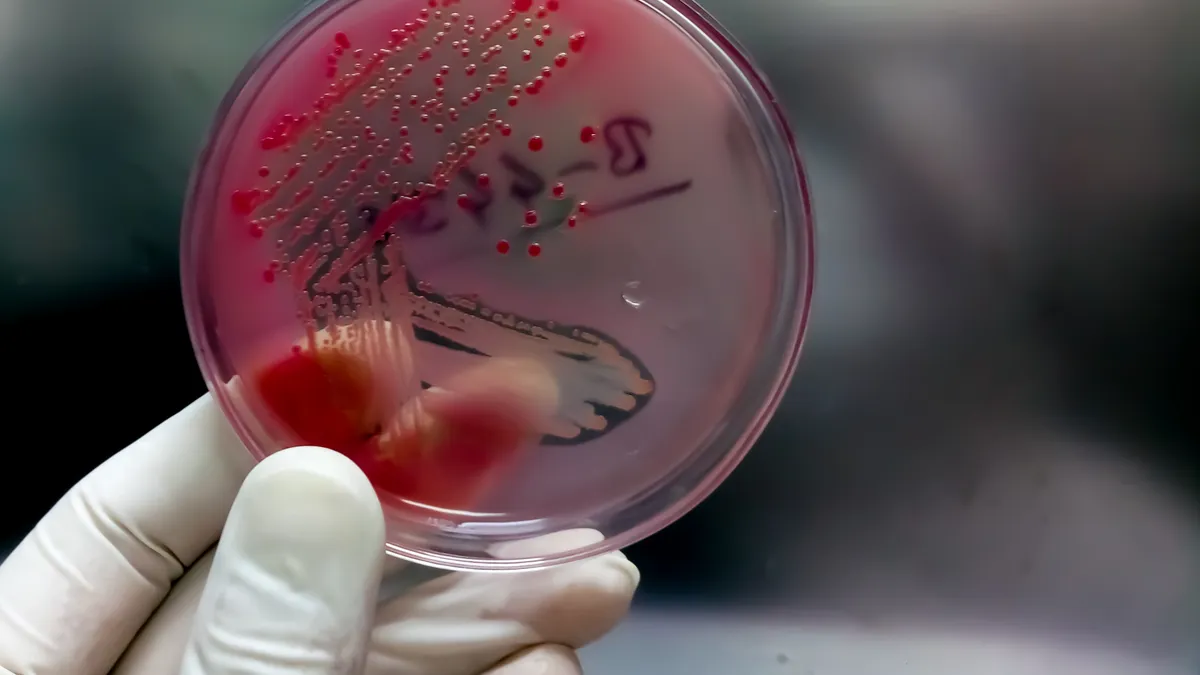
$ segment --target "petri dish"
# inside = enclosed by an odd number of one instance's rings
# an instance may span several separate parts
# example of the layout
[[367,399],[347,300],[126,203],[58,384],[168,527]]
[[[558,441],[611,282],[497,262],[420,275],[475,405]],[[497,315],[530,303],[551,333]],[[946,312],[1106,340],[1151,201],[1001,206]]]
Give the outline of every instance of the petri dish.
[[[206,383],[249,449],[258,458],[295,444],[327,445],[357,460],[377,487],[387,520],[389,554],[451,570],[515,571],[559,564],[622,548],[673,522],[706,497],[737,465],[771,416],[795,366],[807,318],[813,274],[813,235],[806,182],[790,131],[763,76],[708,15],[686,0],[335,0],[306,6],[246,67],[223,103],[192,176],[182,227],[182,281],[189,328]],[[493,380],[518,395],[530,363],[554,389],[528,430],[472,425],[456,454],[399,455],[379,450],[388,429],[420,400],[491,364]]]

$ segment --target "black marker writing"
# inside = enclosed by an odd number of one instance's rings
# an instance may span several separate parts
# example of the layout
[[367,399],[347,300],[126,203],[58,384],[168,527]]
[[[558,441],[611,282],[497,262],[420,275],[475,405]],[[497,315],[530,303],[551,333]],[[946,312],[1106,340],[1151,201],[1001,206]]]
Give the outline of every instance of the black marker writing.
[[[608,155],[608,171],[617,178],[625,178],[646,171],[649,164],[646,142],[654,133],[653,125],[646,119],[635,116],[621,116],[610,120],[604,125],[602,133]],[[542,210],[546,206],[537,204],[547,190],[548,183],[545,177],[512,154],[505,152],[498,156],[499,164],[512,177],[506,195],[527,210]],[[437,191],[421,201],[397,226],[406,233],[420,235],[437,234],[449,225],[445,191]],[[460,207],[469,212],[479,228],[488,229],[491,210],[496,204],[496,190],[480,182],[480,175],[468,166],[458,172],[457,178],[465,187]],[[597,217],[683,193],[692,187],[692,181],[686,180],[662,187],[641,191],[630,196],[590,207],[591,216]],[[550,212],[539,214],[542,221],[538,228],[522,228],[521,234],[532,234],[547,227],[554,228],[566,221],[575,202],[568,199],[562,202],[562,213]],[[591,159],[580,159],[568,164],[556,172],[559,178],[600,170],[602,165]],[[365,207],[358,215],[369,226],[378,216],[379,208]],[[393,201],[400,197],[394,194]]]
[[604,128],[603,133],[610,155],[609,169],[614,176],[625,177],[643,171],[648,167],[646,153],[639,136],[650,137],[653,132],[652,127],[648,121],[637,117],[619,117],[607,123]]
[[[445,195],[441,193],[436,193],[421,202],[411,213],[401,217],[398,223],[398,228],[408,233],[424,235],[437,233],[446,227],[449,223],[444,207]],[[377,221],[381,209],[373,205],[368,205],[361,208],[358,213],[360,219],[368,229]],[[392,195],[391,202],[395,202],[401,197],[397,195]]]
[[420,201],[412,213],[402,218],[400,224],[404,231],[414,234],[423,235],[434,234],[446,228],[449,223],[444,207],[445,193],[439,191]]
[[599,217],[668,197],[683,193],[692,187],[692,181],[688,180],[644,192],[609,203],[592,207],[589,211],[592,217]]
[[596,162],[588,160],[583,160],[570,164],[562,169],[557,173],[561,177],[565,177],[579,173],[598,170],[599,166]]
[[509,193],[527,208],[532,208],[535,199],[545,191],[546,183],[542,176],[525,165],[507,152],[500,155],[500,163],[515,176]]
[[479,176],[467,166],[459,171],[459,178],[468,185],[468,193],[469,203],[466,207],[475,219],[480,227],[487,227],[487,211],[494,200],[493,191],[489,188],[480,186]]

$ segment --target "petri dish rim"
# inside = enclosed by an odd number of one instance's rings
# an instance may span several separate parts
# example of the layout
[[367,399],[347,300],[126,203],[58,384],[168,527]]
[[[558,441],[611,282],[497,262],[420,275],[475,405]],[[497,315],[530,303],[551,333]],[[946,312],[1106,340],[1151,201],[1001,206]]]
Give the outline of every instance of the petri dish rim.
[[[680,463],[649,486],[602,512],[604,522],[592,522],[605,536],[592,545],[544,556],[519,558],[487,558],[468,556],[423,546],[396,544],[390,525],[386,553],[400,559],[450,571],[517,572],[560,565],[621,549],[654,534],[680,518],[709,496],[743,460],[775,412],[795,372],[807,328],[815,275],[815,231],[809,182],[790,127],[768,81],[736,39],[693,0],[634,0],[682,31],[720,69],[751,126],[760,158],[773,180],[773,194],[779,205],[774,224],[778,232],[776,308],[759,338],[763,354],[744,379],[738,400],[752,402],[729,409],[721,423]],[[204,274],[199,265],[205,245],[203,224],[211,221],[220,177],[211,168],[223,165],[243,120],[260,96],[263,86],[297,47],[344,8],[363,0],[312,0],[298,10],[246,64],[220,103],[191,174],[183,211],[181,278],[187,325],[205,383],[246,448],[259,461],[267,454],[225,387],[234,370],[221,362],[205,311]],[[576,515],[542,519],[540,523],[589,526]],[[613,532],[603,524],[630,523]]]

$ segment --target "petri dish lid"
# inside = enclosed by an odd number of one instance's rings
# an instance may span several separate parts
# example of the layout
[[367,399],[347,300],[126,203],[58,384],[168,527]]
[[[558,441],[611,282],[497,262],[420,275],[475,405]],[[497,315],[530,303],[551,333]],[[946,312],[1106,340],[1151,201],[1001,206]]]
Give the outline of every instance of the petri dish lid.
[[[771,416],[794,368],[807,316],[813,272],[812,230],[806,185],[787,125],[762,75],[704,12],[684,0],[412,0],[336,0],[308,6],[247,66],[223,104],[194,172],[184,216],[182,251],[184,298],[192,340],[209,387],[251,452],[258,458],[292,445],[323,444],[352,456],[376,483],[387,517],[390,554],[445,569],[508,571],[562,564],[625,546],[674,521],[711,492],[735,467]],[[535,364],[553,384],[554,397],[527,442],[406,464],[371,445],[409,402],[449,386],[467,372],[515,359]],[[500,368],[498,378],[516,387],[524,375]],[[553,535],[582,529],[596,533],[582,539]],[[370,396],[353,387],[369,380]]]

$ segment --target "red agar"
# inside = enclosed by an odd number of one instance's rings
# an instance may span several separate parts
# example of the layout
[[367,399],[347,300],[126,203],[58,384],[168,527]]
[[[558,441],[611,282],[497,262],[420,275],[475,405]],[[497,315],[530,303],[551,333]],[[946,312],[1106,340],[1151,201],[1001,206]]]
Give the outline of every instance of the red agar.
[[374,431],[378,422],[368,413],[371,397],[371,376],[364,362],[331,351],[318,357],[306,352],[292,354],[264,370],[257,379],[257,389],[265,404],[298,438],[298,442],[334,449],[347,454],[357,449]]
[[384,412],[374,408],[374,381],[367,363],[351,355],[335,351],[293,351],[261,372],[256,382],[262,401],[293,434],[296,443],[326,447],[343,453],[356,462],[376,487],[403,499],[444,508],[470,509],[494,472],[509,465],[530,434],[529,421],[497,405],[497,401],[477,396],[452,396],[429,400],[423,409],[425,416],[420,427],[382,435]]

